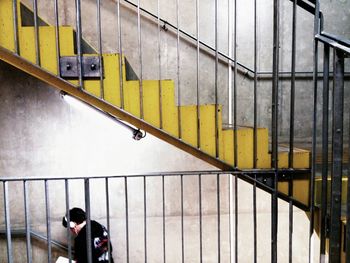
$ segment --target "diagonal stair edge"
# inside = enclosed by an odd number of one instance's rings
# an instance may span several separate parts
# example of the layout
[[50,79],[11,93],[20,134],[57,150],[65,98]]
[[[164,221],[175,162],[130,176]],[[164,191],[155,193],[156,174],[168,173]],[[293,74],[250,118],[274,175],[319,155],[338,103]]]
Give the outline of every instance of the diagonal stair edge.
[[112,105],[107,102],[87,93],[68,82],[32,63],[24,59],[18,55],[0,46],[0,59],[5,62],[29,74],[30,75],[39,79],[46,83],[75,97],[116,117],[118,117],[127,122],[167,142],[220,169],[224,171],[232,171],[234,168],[222,161],[172,136],[166,132],[155,127],[123,110]]

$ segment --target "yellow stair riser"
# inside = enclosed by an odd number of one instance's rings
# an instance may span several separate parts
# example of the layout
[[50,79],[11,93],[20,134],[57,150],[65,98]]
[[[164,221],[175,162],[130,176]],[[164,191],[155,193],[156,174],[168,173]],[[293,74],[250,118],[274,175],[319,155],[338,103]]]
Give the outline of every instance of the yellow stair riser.
[[[304,204],[308,205],[310,200],[309,199],[309,191],[310,183],[309,178],[297,178],[293,180],[293,192],[292,197],[296,200]],[[279,182],[278,185],[278,190],[283,193],[287,195],[288,195],[289,183],[287,182]]]
[[[216,158],[216,136],[215,113],[216,108],[215,105],[200,105],[199,108],[200,119],[199,126],[199,146],[202,151]],[[181,118],[181,136],[182,140],[191,145],[197,148],[198,142],[198,135],[197,137],[198,130],[197,105],[192,105],[188,106],[180,106]],[[217,115],[218,119],[218,136],[219,158],[223,158],[223,152],[222,127],[222,123],[221,106],[219,106]]]
[[[42,67],[53,74],[57,74],[57,61],[55,28],[51,26],[44,26],[39,28],[39,36],[40,58],[40,63]],[[36,64],[36,59],[35,36],[34,27],[21,27],[19,30],[19,39],[20,55],[31,62]],[[74,56],[73,33],[73,29],[70,27],[59,27],[60,41],[60,50],[61,56]]]
[[[249,169],[253,168],[253,128],[241,128],[237,130],[237,148],[238,157],[237,159],[239,169]],[[263,128],[258,129],[257,139],[258,143],[257,148],[257,168],[271,168],[271,161],[270,157],[268,153],[268,130]],[[234,130],[224,130],[223,133],[224,160],[226,163],[233,164],[234,162]]]
[[[1,0],[0,3],[0,45],[5,48],[11,51],[15,51],[14,28],[13,4],[13,0]],[[17,22],[18,28],[19,28],[21,24],[21,19],[19,15],[17,18]],[[20,3],[18,0],[17,5],[17,10],[21,9],[20,8]]]

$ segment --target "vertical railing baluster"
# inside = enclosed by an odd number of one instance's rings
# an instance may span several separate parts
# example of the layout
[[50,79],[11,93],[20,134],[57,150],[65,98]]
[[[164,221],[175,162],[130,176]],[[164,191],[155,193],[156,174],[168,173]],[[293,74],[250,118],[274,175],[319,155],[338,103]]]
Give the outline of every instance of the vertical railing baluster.
[[82,54],[82,32],[81,13],[81,0],[75,0],[76,16],[76,38],[77,44],[76,42],[77,48],[77,64],[79,80],[79,87],[82,89],[84,89],[83,81],[83,77]]
[[219,115],[218,117],[219,111],[218,90],[218,0],[215,0],[215,92],[214,90],[215,98],[215,155],[218,159],[220,150],[219,147]]
[[55,35],[56,53],[57,59],[56,63],[57,67],[57,75],[60,76],[60,42],[59,23],[59,17],[58,4],[58,0],[54,0],[54,7],[55,25]]
[[34,28],[35,48],[36,54],[36,64],[40,66],[41,62],[40,61],[40,40],[38,20],[38,10],[37,1],[39,0],[34,0],[33,3],[33,10]]
[[162,86],[162,67],[161,62],[162,64],[161,57],[161,35],[160,16],[160,0],[157,0],[157,20],[158,40],[158,66],[159,90],[159,121],[160,129],[163,129],[163,119],[162,100],[163,89]]
[[233,224],[234,226],[233,217],[233,203],[234,205],[233,198],[233,186],[232,188],[233,180],[233,175],[231,174],[229,174],[229,183],[228,187],[229,197],[228,195],[229,201],[228,199],[229,207],[229,231],[230,235],[229,235],[230,253],[230,258],[229,262],[232,263],[233,261],[233,255],[234,247],[233,242],[234,238],[233,233]]
[[235,175],[235,263],[239,262],[238,261],[238,232],[239,234],[238,227],[238,192],[238,177],[236,173]]
[[[292,44],[291,67],[291,79],[290,112],[290,129],[289,150],[288,166],[291,170],[294,165],[294,124],[295,102],[295,74],[296,52],[296,36],[297,14],[297,0],[293,0],[292,23]],[[289,200],[289,263],[292,263],[293,247],[293,202]],[[288,181],[288,194],[291,198],[293,195],[293,173],[290,173]]]
[[322,129],[322,178],[321,201],[321,215],[320,238],[320,261],[325,263],[326,251],[326,224],[328,200],[328,155],[329,149],[328,145],[329,127],[329,68],[330,48],[326,43],[324,46],[323,79],[323,106]]
[[139,91],[140,101],[140,118],[142,119],[144,118],[143,99],[143,67],[142,48],[141,24],[140,7],[140,0],[138,0],[137,3],[137,18],[138,38],[138,45],[139,53],[140,73]]
[[84,182],[85,202],[86,222],[86,239],[87,257],[87,261],[88,263],[92,263],[92,246],[91,239],[92,241],[91,224],[91,220],[90,201],[90,179],[86,178],[85,180],[84,178]]
[[[237,133],[237,127],[238,129],[237,122],[237,72],[237,21],[237,0],[234,0],[234,52],[234,73],[233,94],[233,142],[234,162],[234,167],[238,167],[238,152]],[[236,250],[236,256],[237,254],[238,250],[237,252]]]
[[11,227],[11,223],[10,206],[8,192],[9,194],[8,183],[6,180],[5,182],[3,182],[4,202],[5,223],[6,233],[7,254],[7,259],[9,263],[13,263],[12,248]]
[[217,191],[217,229],[217,239],[218,259],[218,263],[222,262],[221,261],[221,213],[220,208],[221,210],[220,199],[220,174],[217,174],[216,180],[217,182],[217,187],[216,185]]
[[[106,202],[106,209],[107,221],[107,225],[108,237],[109,237],[107,246],[108,248],[108,262],[111,263],[111,258],[112,254],[111,247],[111,239],[110,222],[110,210],[109,193],[109,180],[106,176],[105,180],[105,184]],[[115,249],[114,250],[115,252]]]
[[279,0],[274,0],[273,3],[274,8],[273,31],[273,72],[272,95],[272,166],[275,170],[274,179],[274,184],[271,202],[271,262],[277,262],[277,258],[278,218],[278,198],[277,194],[278,182],[278,110],[279,88],[279,25],[280,27],[279,18]]
[[199,198],[199,246],[200,250],[199,253],[200,259],[200,263],[204,262],[203,261],[203,243],[202,226],[202,177],[200,173],[198,176]]
[[123,60],[122,41],[122,34],[121,29],[122,31],[121,21],[120,4],[120,0],[117,0],[117,14],[118,34],[118,48],[119,56],[118,54],[119,70],[119,82],[120,88],[119,86],[120,94],[120,105],[121,109],[124,109],[124,99],[123,80]]
[[14,52],[17,54],[19,54],[19,48],[18,31],[18,10],[17,6],[18,4],[17,0],[13,0],[13,17],[14,35]]
[[100,98],[103,99],[104,99],[104,92],[103,73],[103,59],[102,55],[103,51],[102,42],[102,36],[101,17],[101,0],[96,0],[97,10],[97,26],[98,44],[98,54],[100,66],[99,65],[100,83]]
[[253,190],[253,228],[254,234],[253,232],[254,240],[254,263],[257,263],[257,210],[256,193],[256,185],[257,177],[255,173],[254,177]]
[[184,250],[185,246],[184,239],[184,204],[183,187],[183,175],[180,175],[180,190],[181,214],[181,255],[182,261],[180,262],[184,263],[185,260],[184,255]]
[[334,50],[334,61],[333,65],[334,71],[333,103],[333,142],[332,171],[331,196],[330,226],[330,235],[329,239],[330,245],[330,262],[340,262],[341,246],[341,202],[342,180],[342,176],[343,138],[343,126],[344,104],[344,54],[338,50]]
[[[347,170],[348,168],[347,175],[347,193],[346,214],[346,226],[345,241],[344,239],[345,245],[346,263],[350,263],[350,122],[349,120],[348,140],[348,163]],[[350,118],[350,113],[349,116]]]
[[69,225],[70,219],[70,215],[69,210],[70,212],[70,207],[69,202],[70,204],[69,197],[69,183],[68,179],[65,179],[65,201],[66,209],[67,225],[67,237],[68,249],[68,253],[69,263],[73,262],[72,261],[72,246],[71,237],[71,233]]
[[[315,179],[316,173],[317,139],[317,110],[318,88],[318,43],[317,39],[314,39],[313,52],[313,111],[312,138],[312,143],[311,162],[311,166],[310,189],[309,187],[310,197],[309,203],[310,209],[309,238],[309,258],[308,262],[310,263],[312,262],[313,244],[314,227],[315,195]],[[320,32],[319,24],[320,6],[319,0],[316,0],[315,4],[314,27],[314,36]]]
[[48,181],[46,180],[44,181],[45,193],[45,201],[46,219],[47,236],[47,240],[48,258],[48,262],[51,262],[52,258],[51,238],[51,228],[50,209],[50,205],[49,190]]
[[181,113],[181,96],[180,77],[180,40],[179,21],[179,0],[176,0],[176,26],[177,28],[176,33],[177,39],[176,43],[177,53],[177,68],[176,72],[177,76],[177,93],[178,99],[177,97],[178,111],[178,121],[179,133],[179,137],[181,140],[182,136],[182,127],[181,122],[182,118]]
[[196,43],[196,101],[197,121],[197,148],[200,149],[201,142],[201,138],[200,133],[201,133],[200,122],[200,87],[199,89],[200,83],[200,64],[199,66],[200,60],[200,55],[199,26],[199,20],[200,12],[199,8],[200,8],[199,4],[199,0],[196,0],[196,34],[197,38]]
[[125,197],[125,208],[126,226],[126,259],[127,263],[129,263],[129,215],[128,198],[128,190],[127,177],[124,177]]
[[143,195],[144,203],[144,238],[144,259],[145,263],[147,263],[147,185],[146,176],[143,176],[144,196]]
[[253,124],[253,168],[257,168],[257,139],[258,135],[257,130],[257,83],[258,79],[257,68],[257,57],[258,53],[257,46],[257,4],[256,0],[254,0],[254,89],[253,87],[254,91],[253,105],[254,109]]
[[167,262],[166,261],[166,233],[165,216],[165,178],[163,174],[162,176],[162,231],[163,237],[162,235],[163,247],[163,263]]
[[24,180],[23,183],[24,203],[25,223],[26,242],[26,246],[27,262],[30,263],[32,262],[32,256],[31,239],[30,220],[29,200],[28,193],[27,185],[27,181]]

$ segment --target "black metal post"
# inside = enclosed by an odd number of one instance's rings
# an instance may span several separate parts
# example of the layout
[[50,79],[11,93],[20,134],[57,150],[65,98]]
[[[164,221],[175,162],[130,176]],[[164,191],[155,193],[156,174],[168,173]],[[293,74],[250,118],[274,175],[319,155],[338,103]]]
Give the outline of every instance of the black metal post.
[[332,145],[333,149],[332,166],[331,200],[330,221],[330,235],[329,239],[330,245],[330,251],[329,253],[330,263],[340,262],[341,242],[341,201],[342,179],[342,168],[343,146],[343,131],[344,97],[344,54],[338,50],[334,50],[334,72],[333,103],[333,141]]
[[274,0],[274,11],[273,34],[273,72],[272,95],[272,166],[275,170],[274,181],[274,190],[272,194],[271,203],[271,262],[277,262],[277,248],[278,214],[278,197],[277,193],[278,179],[278,103],[279,75],[279,0]]
[[323,79],[323,106],[322,129],[322,178],[321,201],[321,215],[320,238],[320,259],[322,263],[326,255],[326,227],[328,190],[328,155],[329,117],[328,118],[329,110],[329,65],[330,47],[325,44],[324,47],[324,57],[323,72],[324,70]]

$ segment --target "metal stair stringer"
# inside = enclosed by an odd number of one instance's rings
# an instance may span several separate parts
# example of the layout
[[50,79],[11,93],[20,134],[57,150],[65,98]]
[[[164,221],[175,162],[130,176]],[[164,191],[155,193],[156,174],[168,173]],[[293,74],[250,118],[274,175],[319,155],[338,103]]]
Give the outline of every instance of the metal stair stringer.
[[166,132],[157,128],[141,119],[140,119],[125,111],[112,105],[109,103],[85,92],[69,82],[64,80],[34,64],[11,52],[0,46],[0,59],[9,64],[50,85],[51,86],[63,91],[84,102],[105,112],[123,120],[177,147],[218,168],[225,171],[233,170],[233,167],[216,158],[211,156],[192,146],[172,136]]

